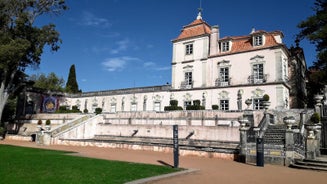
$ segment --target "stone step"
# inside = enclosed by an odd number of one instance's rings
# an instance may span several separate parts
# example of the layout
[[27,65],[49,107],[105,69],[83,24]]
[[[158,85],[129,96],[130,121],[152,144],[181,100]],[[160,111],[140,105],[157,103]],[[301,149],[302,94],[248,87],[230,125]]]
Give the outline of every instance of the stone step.
[[327,171],[327,168],[325,167],[316,166],[304,165],[296,164],[294,163],[289,166],[290,167],[292,168],[303,169],[317,170],[322,171]]
[[316,163],[325,164],[327,167],[327,157],[325,156],[321,157],[317,157],[315,160],[311,159],[304,159],[303,161],[307,162],[311,162]]
[[315,160],[308,159],[298,160],[294,160],[296,161],[289,166],[293,168],[305,169],[318,170],[323,171],[327,171],[327,161],[326,159],[322,159],[318,158]]
[[318,161],[314,160],[316,161],[310,160],[311,161],[303,160],[297,160],[295,163],[299,165],[314,166],[323,167],[327,169],[327,163],[325,162]]

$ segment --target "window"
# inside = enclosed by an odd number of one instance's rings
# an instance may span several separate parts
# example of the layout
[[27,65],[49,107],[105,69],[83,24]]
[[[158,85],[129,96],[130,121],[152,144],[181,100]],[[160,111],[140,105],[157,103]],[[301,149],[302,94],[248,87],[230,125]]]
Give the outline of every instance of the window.
[[263,99],[261,98],[254,98],[253,101],[253,108],[254,110],[258,110],[263,109]]
[[192,85],[193,81],[192,80],[192,72],[185,72],[185,81],[186,85]]
[[187,44],[186,47],[186,53],[185,51],[186,55],[189,55],[193,54],[193,44]]
[[220,104],[221,110],[229,110],[229,100],[220,100]]
[[263,45],[263,36],[261,35],[256,35],[258,36],[254,36],[254,46],[259,46]]
[[227,67],[223,68],[220,68],[220,81],[223,82],[228,82],[229,80],[229,68]]
[[154,105],[154,111],[158,112],[159,110],[160,112],[161,107],[160,109],[161,105],[161,103],[159,102],[155,102]]
[[252,82],[256,83],[261,82],[265,82],[263,81],[264,79],[263,68],[263,64],[254,64],[253,67],[253,79],[254,81]]
[[112,113],[116,112],[116,104],[112,104],[111,107],[110,112],[112,112]]
[[230,42],[223,42],[221,43],[222,51],[223,52],[225,52],[230,50],[229,43]]
[[287,67],[286,61],[283,61],[283,72],[284,80],[288,81],[286,80],[288,80],[288,76]]
[[144,99],[143,104],[143,111],[146,111],[147,101],[148,100]]
[[136,103],[132,103],[131,106],[131,111],[137,111],[137,104]]

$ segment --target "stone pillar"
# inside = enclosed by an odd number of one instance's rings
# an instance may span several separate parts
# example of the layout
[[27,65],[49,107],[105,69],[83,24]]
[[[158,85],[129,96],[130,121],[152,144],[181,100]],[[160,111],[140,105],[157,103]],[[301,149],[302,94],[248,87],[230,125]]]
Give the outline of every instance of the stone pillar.
[[318,94],[314,96],[315,104],[315,112],[319,114],[320,118],[321,117],[322,111],[322,105],[323,95],[320,95]]
[[239,127],[240,135],[240,146],[239,161],[243,163],[246,163],[247,145],[247,141],[248,131],[250,127],[248,126],[247,125],[248,120],[246,119],[241,119],[239,120],[240,124],[240,129]]
[[314,134],[314,127],[309,125],[307,126],[306,127],[307,131],[308,131],[306,139],[306,156],[305,154],[306,159],[314,159],[312,160],[316,159],[317,140],[315,139],[316,137]]
[[244,119],[247,119],[248,121],[249,126],[254,126],[254,123],[253,110],[252,110],[246,109],[248,110],[244,110],[244,114],[243,115]]
[[41,130],[41,131],[36,132],[36,140],[35,140],[37,145],[50,145],[51,141],[51,133],[48,131]]
[[319,124],[318,126],[317,124],[314,130],[315,137],[316,143],[316,155],[317,157],[321,156],[320,150],[321,144],[321,125]]
[[307,113],[306,111],[302,111],[300,114],[300,122],[299,126],[300,130],[300,133],[303,134],[305,129],[304,127]]
[[43,145],[45,145],[49,146],[51,141],[51,136],[50,132],[46,131],[45,133],[44,131],[43,140]]
[[37,131],[36,134],[36,139],[35,140],[37,145],[43,145],[43,140],[44,132],[42,131]]
[[292,129],[287,129],[285,133],[285,163],[283,163],[287,166],[290,165],[291,161],[292,162],[294,158],[294,133]]
[[306,156],[305,154],[306,159],[314,159],[312,160],[316,159],[316,150],[315,152],[316,144],[315,144],[316,142],[317,141],[311,138],[307,138],[306,143]]

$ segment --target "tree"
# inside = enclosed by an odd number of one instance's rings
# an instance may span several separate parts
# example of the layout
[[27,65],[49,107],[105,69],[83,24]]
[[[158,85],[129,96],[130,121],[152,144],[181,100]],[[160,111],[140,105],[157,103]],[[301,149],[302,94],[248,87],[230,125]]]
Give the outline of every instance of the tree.
[[308,93],[320,92],[320,91],[327,83],[327,23],[327,0],[316,0],[314,4],[315,5],[313,9],[315,11],[315,15],[310,16],[305,20],[298,24],[298,28],[300,28],[300,31],[297,36],[297,42],[304,39],[308,39],[311,43],[315,44],[317,53],[316,58],[317,59],[310,68],[309,85],[313,91],[308,90]]
[[2,117],[3,110],[9,96],[14,93],[22,87],[26,78],[24,73],[26,68],[32,66],[38,66],[41,61],[41,56],[44,46],[48,45],[52,51],[58,51],[60,42],[59,33],[55,29],[55,25],[49,24],[39,27],[34,25],[35,20],[42,15],[49,14],[53,14],[57,15],[68,8],[67,7],[64,0],[1,0],[0,3],[0,117]]
[[47,76],[44,74],[43,73],[39,75],[32,75],[29,79],[32,81],[34,81],[34,83],[33,87],[39,88],[52,91],[56,91],[63,92],[64,90],[63,86],[65,81],[64,80],[63,78],[59,78],[55,73],[52,72],[47,75]]
[[66,92],[71,93],[77,93],[79,92],[78,85],[76,78],[75,65],[71,65],[68,78],[66,85]]

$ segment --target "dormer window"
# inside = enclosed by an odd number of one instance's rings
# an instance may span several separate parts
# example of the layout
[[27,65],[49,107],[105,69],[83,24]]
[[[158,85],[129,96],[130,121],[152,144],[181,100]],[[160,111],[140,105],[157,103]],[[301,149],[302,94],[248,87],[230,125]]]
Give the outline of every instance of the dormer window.
[[190,55],[193,54],[193,44],[186,44],[185,47],[185,53],[186,55]]
[[253,38],[254,47],[255,46],[259,46],[263,45],[263,35],[255,35]]
[[227,42],[222,42],[221,45],[222,52],[225,52],[230,51],[230,45],[229,41],[225,41]]

